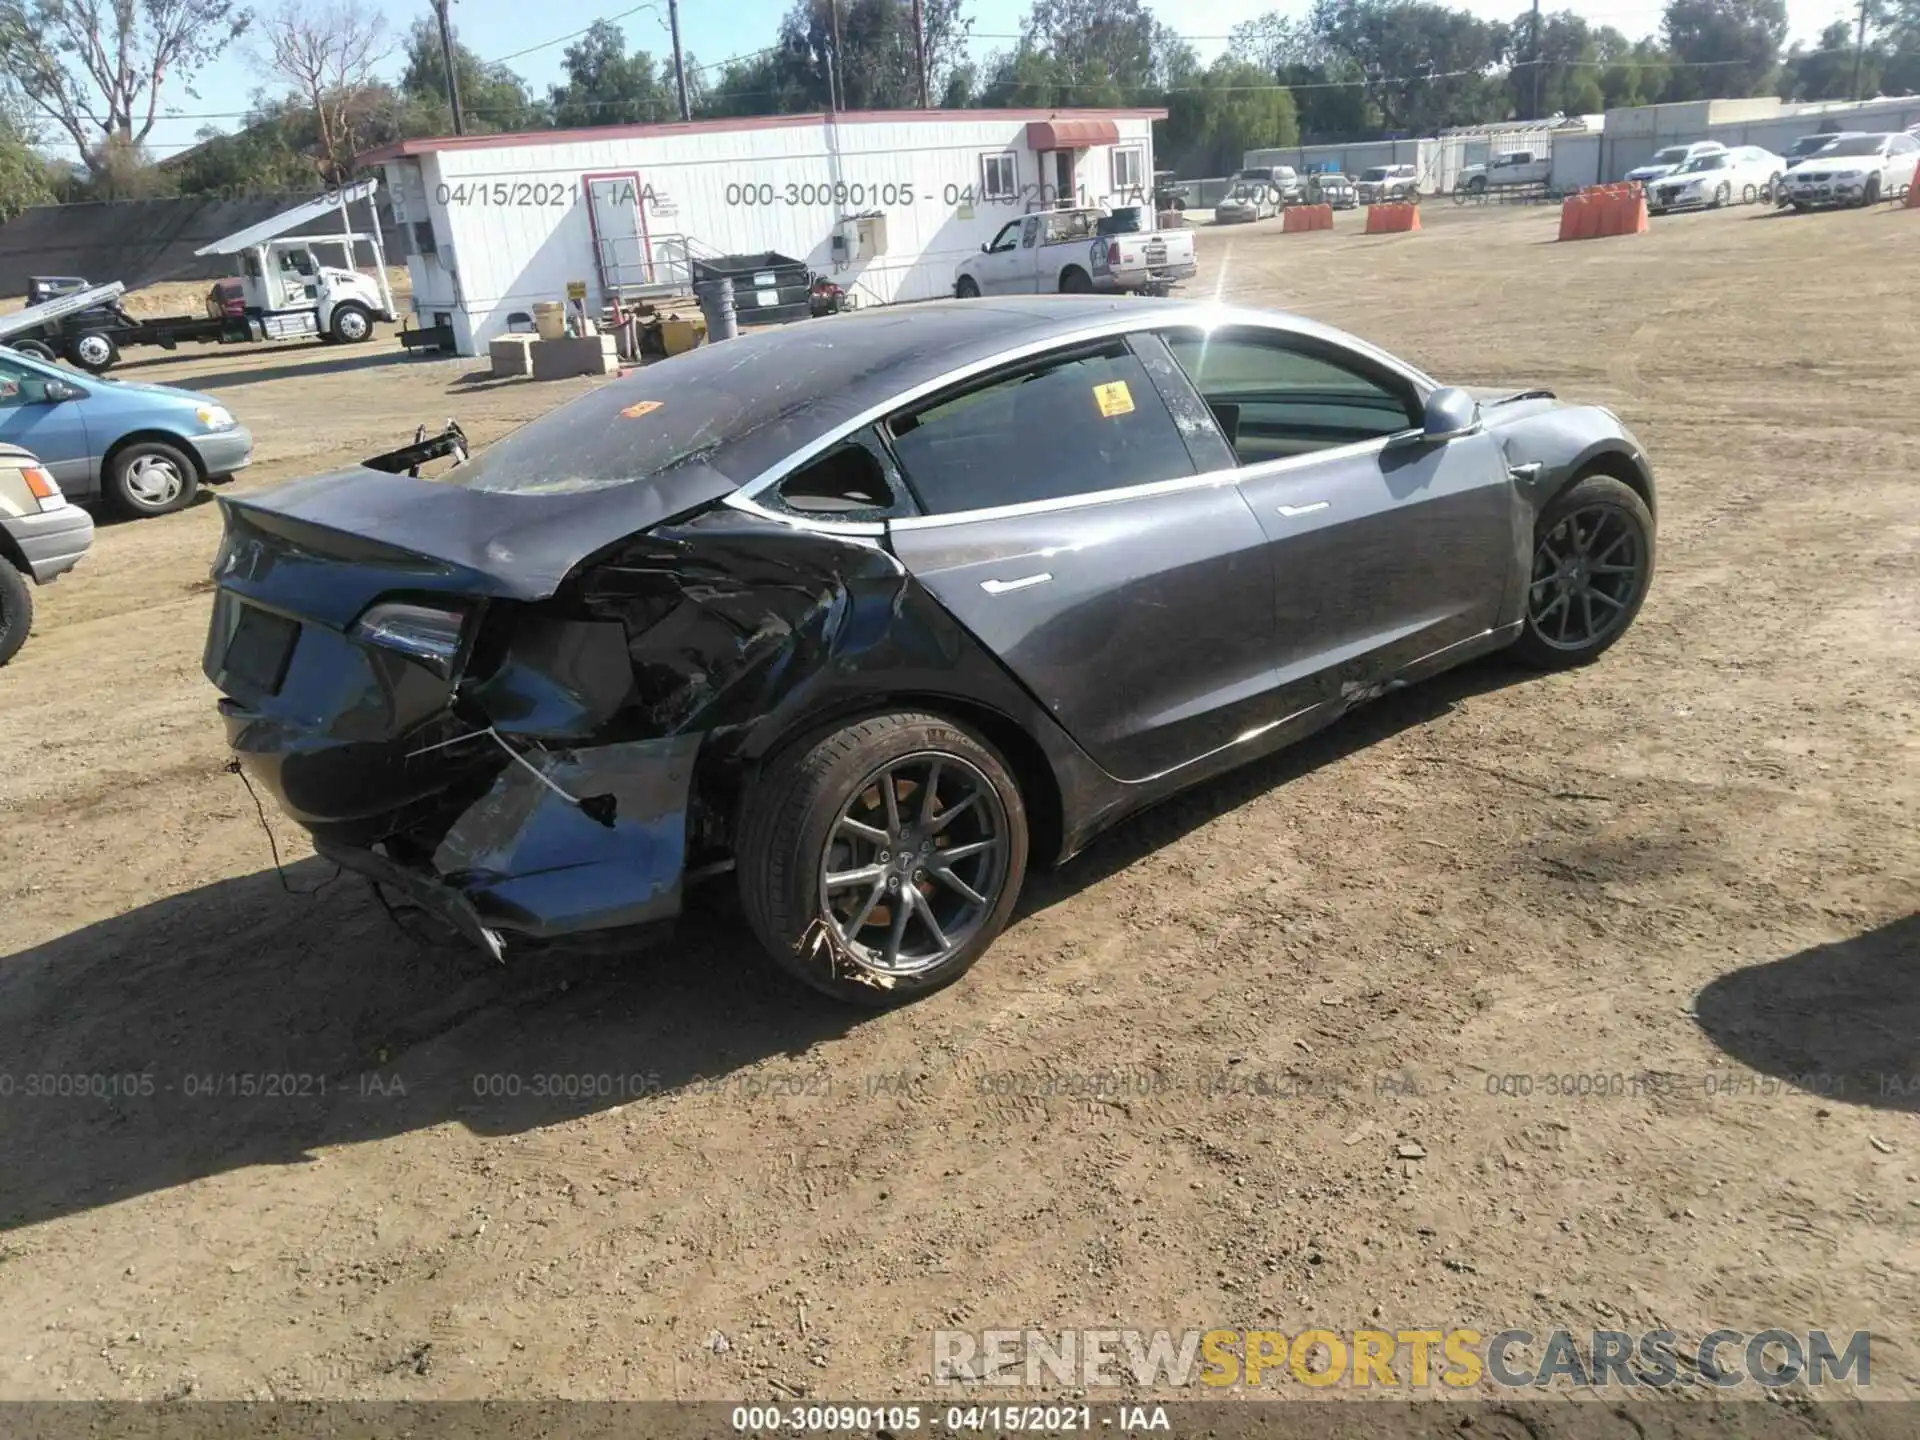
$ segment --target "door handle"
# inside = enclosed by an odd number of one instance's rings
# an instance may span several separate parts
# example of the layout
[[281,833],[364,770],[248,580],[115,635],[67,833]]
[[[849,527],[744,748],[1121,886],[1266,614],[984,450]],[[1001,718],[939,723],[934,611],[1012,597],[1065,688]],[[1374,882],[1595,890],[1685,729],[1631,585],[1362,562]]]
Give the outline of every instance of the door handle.
[[1542,462],[1528,462],[1520,465],[1509,466],[1509,475],[1512,480],[1522,483],[1531,483],[1539,478],[1543,468]]
[[1281,505],[1277,507],[1278,513],[1284,518],[1294,518],[1330,509],[1330,502],[1324,501],[1318,501],[1301,506]]
[[1048,571],[1006,581],[991,579],[980,582],[982,588],[987,594],[996,596],[1050,582],[1053,578]]

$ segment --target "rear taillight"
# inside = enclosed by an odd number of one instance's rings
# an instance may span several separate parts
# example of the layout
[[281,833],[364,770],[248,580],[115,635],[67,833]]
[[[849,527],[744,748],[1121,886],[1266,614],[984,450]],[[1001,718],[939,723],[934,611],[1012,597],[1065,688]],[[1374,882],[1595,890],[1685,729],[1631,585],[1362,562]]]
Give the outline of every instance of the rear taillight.
[[407,655],[443,677],[451,677],[461,652],[467,617],[465,610],[398,602],[383,602],[369,607],[354,624],[354,633],[366,642]]
[[40,466],[22,467],[21,476],[28,490],[39,502],[42,510],[56,508],[64,504],[64,496],[49,472]]
[[1108,249],[1107,260],[1109,267],[1117,268],[1121,261],[1121,247],[1119,241],[1110,241]]

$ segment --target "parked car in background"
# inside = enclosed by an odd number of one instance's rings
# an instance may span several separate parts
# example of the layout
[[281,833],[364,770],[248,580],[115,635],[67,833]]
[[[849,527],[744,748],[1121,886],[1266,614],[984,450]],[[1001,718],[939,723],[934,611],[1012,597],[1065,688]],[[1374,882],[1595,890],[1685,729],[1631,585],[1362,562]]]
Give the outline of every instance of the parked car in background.
[[1902,132],[1892,133],[1854,133],[1840,136],[1800,166],[1787,173],[1784,186],[1788,202],[1797,210],[1828,206],[1873,204],[1882,199],[1903,195],[1913,186],[1920,161],[1920,139]]
[[202,483],[226,477],[251,463],[253,438],[215,398],[192,391],[83,374],[12,351],[0,350],[0,443],[26,447],[38,457],[70,500],[103,497],[134,517],[165,514],[190,504]]
[[1305,186],[1297,172],[1290,166],[1253,166],[1238,171],[1232,179],[1236,185],[1257,186],[1265,188],[1272,212],[1289,204],[1302,203],[1305,198]]
[[1364,340],[1296,316],[1185,301],[1034,298],[880,309],[700,347],[578,397],[432,478],[410,478],[418,446],[246,496],[225,497],[205,666],[237,762],[335,862],[390,886],[497,957],[535,941],[671,922],[694,875],[733,872],[742,916],[776,963],[833,997],[875,1007],[899,1005],[955,981],[990,947],[1014,911],[1028,867],[1066,860],[1121,817],[1319,730],[1377,695],[1497,650],[1549,671],[1592,663],[1629,630],[1656,568],[1655,484],[1643,447],[1610,411],[1513,386],[1473,392],[1447,386]]
[[1759,146],[1743,146],[1695,157],[1670,174],[1646,186],[1649,211],[1656,214],[1684,208],[1706,207],[1717,208],[1736,203],[1753,203],[1773,196],[1787,172],[1784,158]]
[[1236,180],[1214,208],[1214,219],[1217,224],[1247,223],[1271,217],[1278,213],[1280,206],[1269,186],[1259,182],[1242,182]]
[[1493,190],[1511,190],[1545,186],[1551,175],[1551,158],[1549,154],[1528,150],[1517,150],[1493,155],[1488,163],[1465,165],[1456,183],[1456,194],[1481,195]]
[[1645,185],[1669,175],[1691,161],[1705,155],[1724,153],[1727,147],[1720,141],[1701,141],[1666,147],[1656,152],[1649,162],[1628,171],[1624,179]]
[[1308,178],[1307,185],[1307,203],[1326,204],[1335,209],[1353,208],[1358,204],[1357,189],[1353,181],[1342,172],[1320,172]]
[[1397,164],[1386,166],[1372,167],[1362,172],[1356,184],[1358,204],[1367,205],[1381,203],[1414,201],[1420,198],[1420,179],[1418,167],[1412,164]]
[[[1197,273],[1193,237],[1187,229],[1154,230],[1154,214],[1143,206],[1129,206],[1117,212],[1081,207],[1038,212],[1008,222],[979,255],[966,258],[957,268],[953,294],[962,300],[988,294],[1117,292],[1162,294]],[[1121,223],[1133,228],[1114,232]]]
[[94,531],[93,520],[84,509],[68,503],[55,479],[34,454],[16,445],[0,445],[0,666],[17,654],[30,632],[34,609],[32,585],[47,585],[78,563],[90,548]]
[[[1784,154],[1783,158],[1789,171],[1817,155],[1836,140],[1846,136],[1864,132],[1840,131],[1821,131],[1797,138]],[[1776,204],[1783,207],[1789,204],[1784,185],[1776,188],[1773,198]]]

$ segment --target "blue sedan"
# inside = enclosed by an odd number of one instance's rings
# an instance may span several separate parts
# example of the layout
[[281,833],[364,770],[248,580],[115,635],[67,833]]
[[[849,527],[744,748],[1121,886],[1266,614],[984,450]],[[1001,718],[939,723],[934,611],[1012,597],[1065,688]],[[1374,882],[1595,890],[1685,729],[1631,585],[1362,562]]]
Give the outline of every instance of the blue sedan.
[[88,375],[0,348],[0,442],[21,446],[35,454],[70,498],[84,501],[104,496],[135,517],[165,514],[189,505],[203,482],[228,476],[252,462],[252,434],[213,398],[187,390]]

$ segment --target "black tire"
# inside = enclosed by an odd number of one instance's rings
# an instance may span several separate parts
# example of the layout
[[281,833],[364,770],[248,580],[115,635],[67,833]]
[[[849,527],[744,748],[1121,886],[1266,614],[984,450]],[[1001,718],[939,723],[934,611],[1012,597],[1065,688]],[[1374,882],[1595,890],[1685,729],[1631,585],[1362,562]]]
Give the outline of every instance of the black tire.
[[1863,192],[1862,207],[1870,207],[1877,203],[1880,198],[1880,178],[1877,174],[1869,177]]
[[11,343],[11,348],[20,354],[49,363],[54,362],[57,357],[52,348],[43,342],[34,338]]
[[370,338],[373,331],[372,314],[366,307],[356,302],[344,302],[333,309],[330,321],[329,333],[332,339],[340,343],[360,343]]
[[[1536,526],[1523,632],[1512,648],[1515,659],[1545,671],[1573,668],[1595,661],[1631,626],[1648,590],[1654,570],[1656,541],[1653,517],[1641,497],[1622,481],[1605,475],[1588,475],[1555,498],[1546,508]],[[1636,569],[1630,577],[1611,570],[1604,578],[1587,568],[1619,556],[1615,546],[1621,534],[1630,538],[1629,552]],[[1570,585],[1559,583],[1565,564],[1542,579],[1547,555],[1568,549],[1570,540],[1581,561]],[[1582,616],[1609,618],[1592,635],[1567,637],[1579,589],[1585,589]],[[1583,525],[1595,548],[1588,554],[1578,533]],[[1606,596],[1598,610],[1591,601]],[[1596,515],[1604,517],[1594,529]]]
[[180,448],[163,442],[142,440],[125,446],[114,453],[107,464],[106,491],[113,504],[132,517],[149,517],[172,513],[192,504],[200,485],[197,465]]
[[976,281],[971,276],[962,276],[956,281],[955,292],[956,298],[963,299],[978,298],[981,292]]
[[34,607],[32,589],[25,576],[6,558],[0,556],[0,667],[11,660],[25,642],[31,628]]
[[73,336],[67,343],[66,352],[69,359],[76,365],[94,374],[105,374],[121,358],[117,346],[110,335],[101,330],[89,330]]
[[1713,208],[1724,208],[1731,202],[1731,183],[1723,181],[1716,189],[1713,202]]
[[1091,293],[1094,287],[1090,274],[1076,266],[1071,266],[1062,272],[1059,283],[1060,293]]
[[[890,1009],[946,986],[964,974],[998,937],[1012,912],[1024,877],[1029,841],[1023,800],[1010,768],[983,738],[936,714],[903,712],[879,715],[801,740],[771,761],[745,799],[736,852],[740,894],[748,923],[776,963],[812,987],[843,1002]],[[864,910],[848,918],[827,905],[826,867],[838,859],[858,865],[850,847],[869,841],[843,841],[843,813],[865,802],[878,806],[883,775],[908,828],[907,843],[892,861],[895,869],[924,865],[929,841],[914,849],[927,787],[902,791],[889,766],[914,767],[935,759],[950,778],[931,781],[935,803],[957,783],[980,792],[966,807],[983,816],[982,827],[1004,825],[997,851],[990,848],[968,883],[999,886],[974,906],[946,893],[920,869],[890,880],[886,895],[877,880]],[[857,937],[890,922],[869,916],[893,915],[894,896],[912,890],[977,911],[949,952],[938,944],[929,968],[888,974],[846,942],[842,927],[851,924]],[[906,921],[893,941],[903,959]]]

